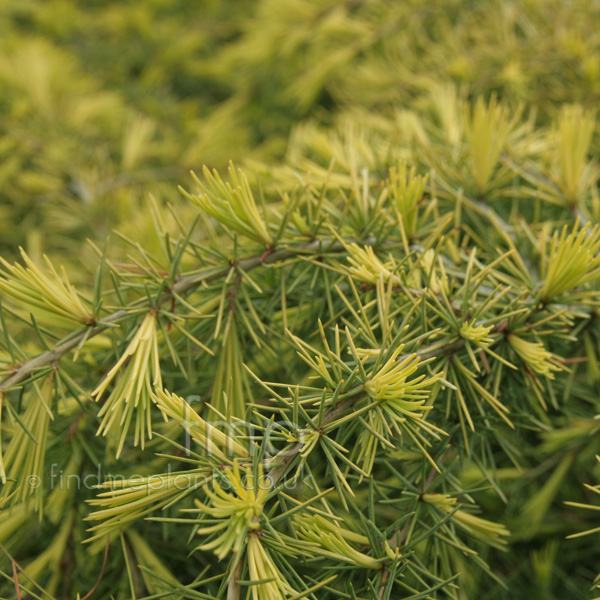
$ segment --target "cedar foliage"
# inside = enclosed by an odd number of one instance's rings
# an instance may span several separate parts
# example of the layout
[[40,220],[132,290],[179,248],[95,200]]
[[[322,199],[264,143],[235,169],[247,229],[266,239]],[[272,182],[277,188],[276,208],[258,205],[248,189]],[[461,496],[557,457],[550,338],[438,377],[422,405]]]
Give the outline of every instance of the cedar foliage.
[[590,2],[317,2],[312,0],[118,3],[34,0],[0,5],[1,158],[0,371],[0,596],[7,598],[374,599],[593,598],[598,562],[598,427],[600,371],[600,219],[597,118],[595,107],[600,96],[599,6]]

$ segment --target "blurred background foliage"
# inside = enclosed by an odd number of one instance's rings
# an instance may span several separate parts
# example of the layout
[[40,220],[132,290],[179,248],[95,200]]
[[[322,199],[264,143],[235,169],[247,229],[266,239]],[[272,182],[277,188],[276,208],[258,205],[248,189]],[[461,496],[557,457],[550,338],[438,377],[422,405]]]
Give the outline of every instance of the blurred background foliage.
[[[600,97],[600,3],[580,0],[518,1],[381,1],[263,0],[259,2],[160,0],[134,2],[55,0],[2,0],[0,10],[0,251],[10,256],[20,244],[34,257],[42,251],[63,255],[65,261],[88,251],[79,244],[88,237],[101,241],[117,224],[120,232],[142,235],[149,225],[147,205],[149,188],[161,204],[182,204],[174,182],[187,183],[188,171],[206,164],[219,168],[229,160],[261,162],[270,165],[290,154],[297,159],[300,147],[318,143],[318,126],[360,127],[367,123],[387,132],[390,121],[402,125],[394,141],[406,145],[408,135],[418,139],[423,126],[414,116],[429,113],[425,125],[447,120],[457,93],[466,99],[494,94],[513,108],[525,102],[536,125],[548,125],[564,102],[595,106]],[[416,155],[425,164],[429,157]]]

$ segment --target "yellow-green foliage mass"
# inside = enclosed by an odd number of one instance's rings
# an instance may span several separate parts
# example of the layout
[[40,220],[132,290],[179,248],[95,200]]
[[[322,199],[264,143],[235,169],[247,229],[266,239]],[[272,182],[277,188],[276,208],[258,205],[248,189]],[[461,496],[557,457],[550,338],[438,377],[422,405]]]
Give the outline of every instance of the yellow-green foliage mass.
[[86,0],[0,0],[0,597],[57,599],[389,600],[402,599],[578,600],[599,594],[600,544],[598,509],[600,406],[600,3],[590,0],[346,0]]

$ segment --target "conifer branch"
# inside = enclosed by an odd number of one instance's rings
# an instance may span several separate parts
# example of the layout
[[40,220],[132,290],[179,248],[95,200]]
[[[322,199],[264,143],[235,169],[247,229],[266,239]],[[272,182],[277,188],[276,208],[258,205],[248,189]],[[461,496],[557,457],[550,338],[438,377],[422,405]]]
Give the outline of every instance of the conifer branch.
[[242,573],[243,562],[242,557],[235,553],[234,553],[231,559],[232,563],[235,564],[235,568],[233,573],[232,573],[228,584],[227,593],[227,600],[239,600],[240,596],[240,587],[239,580],[241,579]]
[[[19,384],[39,368],[59,361],[61,357],[77,347],[84,340],[88,340],[105,331],[108,326],[115,324],[127,317],[130,313],[125,309],[120,309],[98,320],[93,324],[72,334],[49,350],[16,366],[12,374],[0,382],[0,395]],[[339,240],[315,240],[307,244],[293,248],[280,248],[267,253],[262,252],[254,256],[239,260],[235,265],[239,269],[248,272],[262,265],[277,263],[300,256],[314,254],[337,253],[345,251],[346,247]],[[170,302],[175,294],[183,294],[203,285],[226,277],[230,270],[232,265],[225,267],[212,269],[202,273],[182,277],[172,285],[171,290],[165,293],[159,301],[160,305]],[[134,306],[148,306],[148,301],[142,301]],[[372,244],[373,239],[362,242],[367,245]]]

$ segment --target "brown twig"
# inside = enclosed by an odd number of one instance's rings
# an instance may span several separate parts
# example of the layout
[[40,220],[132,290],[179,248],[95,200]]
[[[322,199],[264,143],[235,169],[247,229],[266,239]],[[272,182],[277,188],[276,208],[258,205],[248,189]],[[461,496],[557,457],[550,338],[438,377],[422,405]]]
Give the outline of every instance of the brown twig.
[[241,555],[235,554],[233,556],[233,562],[237,561],[234,572],[231,576],[228,584],[227,595],[227,600],[239,600],[240,596],[240,588],[239,581],[242,575],[243,559]]
[[0,548],[9,559],[11,562],[13,574],[13,578],[15,587],[15,591],[17,600],[21,600],[21,592],[19,583],[18,578],[18,570],[23,570],[21,566],[17,562],[10,554],[2,544],[0,544]]
[[[91,329],[87,327],[73,333],[50,350],[24,362],[17,366],[12,374],[0,382],[0,401],[7,390],[16,386],[36,370],[53,362],[59,361],[61,357],[77,347],[84,339],[88,340],[104,331],[107,327],[116,323],[127,317],[130,313],[125,309],[121,309],[98,320]],[[322,252],[335,253],[344,251],[345,247],[341,242],[329,240],[316,240],[301,246],[275,250],[266,256],[259,255],[240,260],[236,264],[237,268],[248,272],[260,266],[283,261],[316,252]],[[231,266],[208,269],[200,273],[180,278],[159,301],[160,305],[172,300],[174,294],[183,294],[204,284],[223,278],[229,273]],[[148,306],[148,301],[142,301],[133,306]],[[365,244],[372,244],[375,240],[365,240]]]
[[16,562],[11,557],[12,565],[13,575],[17,600],[21,600],[21,596],[19,583],[18,579],[17,566]]
[[104,555],[103,561],[100,573],[96,582],[89,592],[80,599],[82,600],[88,600],[96,590],[102,579],[107,562],[110,542],[110,536],[107,536],[107,538]]

